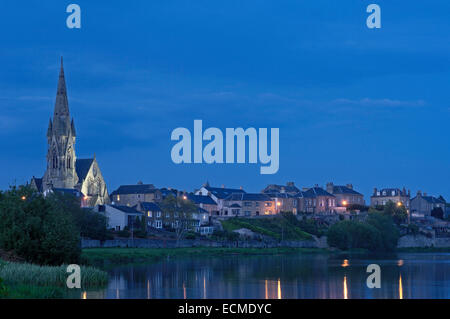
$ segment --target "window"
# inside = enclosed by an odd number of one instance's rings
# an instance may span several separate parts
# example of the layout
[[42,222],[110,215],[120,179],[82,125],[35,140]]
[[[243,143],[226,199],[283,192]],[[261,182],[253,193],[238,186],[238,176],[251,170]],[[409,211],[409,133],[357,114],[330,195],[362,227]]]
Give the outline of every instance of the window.
[[392,194],[392,196],[395,196],[395,191],[393,189]]
[[147,213],[148,217],[152,217],[152,212],[150,211],[148,211],[148,215]]
[[259,206],[259,202],[255,202],[255,206],[259,207],[257,206]]
[[52,168],[54,168],[54,169],[58,168],[58,160],[56,155],[53,155],[52,162]]
[[157,217],[161,217],[161,212],[159,210],[157,213]]
[[116,198],[117,201],[120,201],[120,195],[117,195]]
[[162,228],[162,222],[159,220],[158,220],[154,222],[154,227],[157,228]]
[[67,161],[67,168],[70,169],[71,167],[71,158],[72,157],[68,156]]
[[248,207],[252,206],[252,203],[250,202],[244,202],[244,206]]
[[251,212],[249,211],[245,211],[245,216],[251,216]]

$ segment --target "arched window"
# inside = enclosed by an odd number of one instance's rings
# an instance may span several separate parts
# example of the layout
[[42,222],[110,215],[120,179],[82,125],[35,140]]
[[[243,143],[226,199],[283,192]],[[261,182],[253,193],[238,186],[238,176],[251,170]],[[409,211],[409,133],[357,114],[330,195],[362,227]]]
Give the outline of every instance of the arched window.
[[71,167],[71,158],[69,155],[67,158],[67,168],[70,169]]
[[53,155],[52,163],[52,167],[55,169],[59,168],[58,167],[58,160],[56,155]]

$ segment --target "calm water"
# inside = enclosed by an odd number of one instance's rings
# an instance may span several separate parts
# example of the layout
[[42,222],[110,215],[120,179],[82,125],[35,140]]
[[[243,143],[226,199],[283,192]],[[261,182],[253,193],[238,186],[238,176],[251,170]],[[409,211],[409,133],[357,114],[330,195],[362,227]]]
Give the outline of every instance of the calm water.
[[[82,298],[258,298],[265,299],[288,298],[443,298],[450,299],[450,253],[401,253],[389,255],[338,255],[316,254],[261,256],[237,256],[182,258],[175,258],[161,262],[146,265],[117,267],[109,271],[110,279],[108,287],[101,291],[82,292]],[[365,285],[367,276],[366,269],[368,264],[380,264],[381,270],[381,289],[370,289]]]

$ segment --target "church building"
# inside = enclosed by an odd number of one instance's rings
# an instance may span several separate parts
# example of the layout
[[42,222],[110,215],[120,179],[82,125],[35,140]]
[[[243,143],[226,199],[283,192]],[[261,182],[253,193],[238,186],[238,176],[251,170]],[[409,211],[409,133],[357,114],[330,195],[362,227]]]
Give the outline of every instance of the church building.
[[31,181],[31,186],[44,194],[54,191],[62,191],[66,192],[72,190],[81,193],[82,199],[82,206],[91,207],[109,203],[109,197],[106,184],[95,156],[88,159],[80,159],[76,157],[75,147],[76,137],[76,133],[74,121],[70,116],[63,64],[62,58],[58,84],[53,119],[50,119],[47,134],[48,147],[47,158],[47,168],[43,178],[37,178],[33,177]]

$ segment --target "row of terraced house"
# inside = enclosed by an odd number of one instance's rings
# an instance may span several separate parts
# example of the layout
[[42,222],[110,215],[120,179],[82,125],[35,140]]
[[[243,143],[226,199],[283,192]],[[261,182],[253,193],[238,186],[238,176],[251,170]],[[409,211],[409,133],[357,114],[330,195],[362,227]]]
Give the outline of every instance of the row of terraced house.
[[[301,213],[318,215],[322,216],[329,215],[346,214],[349,208],[357,209],[366,205],[363,194],[354,189],[353,184],[335,185],[330,182],[323,188],[318,185],[307,188],[298,188],[293,182],[289,182],[284,185],[270,184],[259,193],[248,193],[242,187],[238,188],[214,187],[206,183],[192,193],[169,188],[157,188],[153,185],[140,182],[134,185],[122,185],[110,195],[111,204],[102,206],[96,209],[106,209],[123,211],[129,216],[132,212],[137,216],[143,215],[147,218],[149,226],[160,229],[167,225],[167,220],[162,211],[160,205],[165,198],[170,195],[177,197],[181,196],[186,200],[192,201],[198,208],[198,213],[194,217],[194,229],[202,234],[210,234],[213,230],[212,221],[217,218],[270,216],[285,212],[291,212],[296,215]],[[445,200],[419,192],[413,199],[409,190],[396,188],[375,189],[370,199],[370,206],[385,205],[389,200],[399,205],[404,205],[409,214],[413,217],[419,218],[429,216],[434,209],[441,208],[447,215]],[[124,217],[124,222],[119,225],[109,225],[119,230],[128,224]]]

